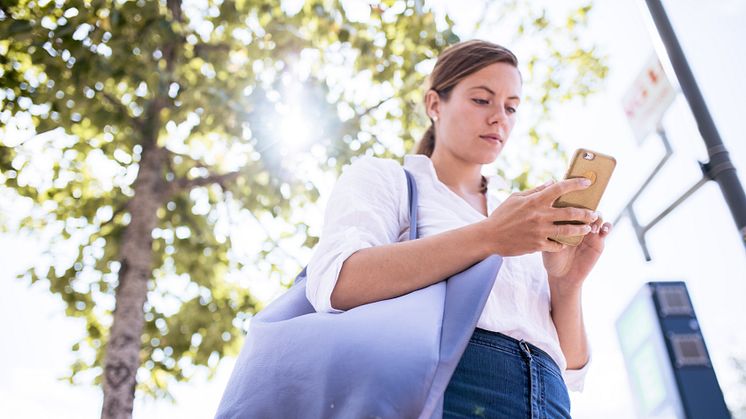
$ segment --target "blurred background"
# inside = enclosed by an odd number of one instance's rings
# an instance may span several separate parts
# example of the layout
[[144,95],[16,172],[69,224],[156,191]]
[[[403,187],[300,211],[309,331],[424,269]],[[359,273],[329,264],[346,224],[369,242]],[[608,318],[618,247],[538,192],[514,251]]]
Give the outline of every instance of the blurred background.
[[[439,51],[460,40],[481,38],[507,46],[518,55],[525,84],[518,124],[503,155],[484,172],[503,176],[505,194],[563,176],[571,152],[580,146],[615,156],[618,164],[600,208],[607,221],[616,219],[664,155],[664,147],[654,132],[642,132],[628,119],[629,101],[641,72],[662,49],[644,2],[586,1],[281,1],[3,1],[0,16],[0,319],[5,334],[0,350],[0,416],[6,418],[90,418],[100,416],[103,396],[99,382],[125,246],[152,246],[140,367],[133,415],[137,418],[213,416],[252,314],[281,294],[310,257],[320,231],[325,200],[344,165],[364,154],[400,159],[411,151],[428,123],[421,102],[427,76]],[[635,399],[614,324],[638,291],[648,281],[685,281],[727,406],[734,417],[746,418],[746,260],[742,239],[717,185],[709,181],[646,234],[651,261],[646,261],[628,216],[620,217],[603,256],[584,288],[584,308],[593,360],[583,393],[571,393],[574,418],[636,418]],[[746,143],[743,138],[746,56],[746,3],[737,0],[662,2],[741,180],[746,172]],[[659,57],[675,91],[661,121],[674,153],[633,207],[642,223],[652,220],[703,176],[697,162],[707,160],[706,149],[665,55]],[[125,230],[150,209],[153,237],[134,237]],[[158,181],[153,194],[135,194],[145,172]]]

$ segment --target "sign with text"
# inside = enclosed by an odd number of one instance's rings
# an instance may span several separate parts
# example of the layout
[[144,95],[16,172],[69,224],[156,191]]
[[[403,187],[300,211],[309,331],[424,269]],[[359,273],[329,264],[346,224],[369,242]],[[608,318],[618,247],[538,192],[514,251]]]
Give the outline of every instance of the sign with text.
[[676,97],[676,91],[666,76],[662,66],[657,56],[653,55],[622,99],[624,110],[633,132],[638,142],[641,143],[650,132],[655,130],[665,112]]

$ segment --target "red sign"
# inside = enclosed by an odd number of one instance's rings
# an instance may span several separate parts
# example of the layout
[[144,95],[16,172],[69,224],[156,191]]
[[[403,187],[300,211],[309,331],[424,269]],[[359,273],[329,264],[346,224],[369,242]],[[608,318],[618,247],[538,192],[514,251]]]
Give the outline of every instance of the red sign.
[[651,131],[655,130],[665,112],[676,97],[676,91],[669,81],[657,56],[653,55],[636,79],[631,87],[622,99],[624,110],[637,141],[642,142]]

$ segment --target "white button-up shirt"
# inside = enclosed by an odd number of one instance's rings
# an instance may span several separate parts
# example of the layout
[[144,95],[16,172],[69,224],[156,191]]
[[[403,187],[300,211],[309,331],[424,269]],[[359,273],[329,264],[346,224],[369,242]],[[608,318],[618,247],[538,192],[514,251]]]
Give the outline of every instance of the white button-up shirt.
[[[306,287],[308,300],[318,312],[342,312],[331,307],[331,295],[344,261],[351,255],[360,249],[407,240],[409,228],[409,205],[406,178],[400,165],[395,161],[365,156],[357,160],[346,169],[338,180],[328,201],[320,240],[308,265]],[[582,390],[588,364],[579,370],[566,370],[567,363],[560,347],[557,332],[550,314],[550,292],[540,252],[505,258],[478,323],[477,327],[525,340],[547,352],[558,365],[570,390]],[[483,215],[439,180],[430,159],[423,155],[407,155],[403,166],[414,176],[418,190],[418,237],[425,237],[465,226],[486,219]],[[489,214],[501,203],[496,194],[498,181],[488,178],[487,204]]]

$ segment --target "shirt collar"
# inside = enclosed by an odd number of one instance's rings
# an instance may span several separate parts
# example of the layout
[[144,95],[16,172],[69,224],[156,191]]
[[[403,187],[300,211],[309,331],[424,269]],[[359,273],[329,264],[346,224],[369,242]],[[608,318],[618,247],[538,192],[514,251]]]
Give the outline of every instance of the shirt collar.
[[[407,154],[404,158],[404,167],[418,172],[427,173],[433,181],[439,181],[431,160],[428,156],[421,154]],[[490,176],[486,176],[488,190],[509,189],[510,185],[504,178],[498,175],[492,175]]]

